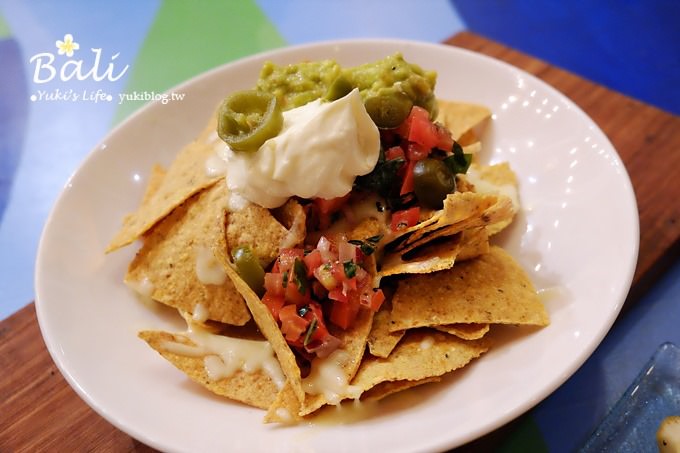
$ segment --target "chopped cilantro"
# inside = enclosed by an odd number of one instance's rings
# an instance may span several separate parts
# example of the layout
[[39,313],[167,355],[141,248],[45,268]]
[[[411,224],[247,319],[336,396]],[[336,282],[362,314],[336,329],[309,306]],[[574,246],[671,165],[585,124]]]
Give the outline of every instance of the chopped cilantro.
[[376,193],[386,198],[391,197],[394,186],[398,186],[399,177],[398,173],[405,161],[403,158],[388,160],[379,160],[375,167],[370,173],[356,178],[355,183],[358,187],[373,193]]
[[304,338],[303,342],[303,346],[307,346],[311,338],[315,331],[318,323],[316,318],[314,318],[309,325]]
[[308,285],[307,278],[307,270],[305,265],[303,261],[298,258],[296,258],[294,262],[293,269],[293,275],[294,281],[298,288],[299,293],[303,295],[306,294]]
[[353,278],[356,274],[357,270],[357,266],[353,261],[349,260],[343,263],[344,271],[347,278]]
[[370,256],[375,250],[378,242],[382,239],[382,235],[377,235],[368,238],[364,241],[360,240],[349,240],[348,242],[359,247],[362,253],[366,256]]
[[460,173],[465,174],[470,166],[472,159],[472,154],[465,154],[461,146],[458,142],[454,142],[453,149],[452,148],[453,154],[443,159],[444,164],[450,169],[453,174],[457,174]]

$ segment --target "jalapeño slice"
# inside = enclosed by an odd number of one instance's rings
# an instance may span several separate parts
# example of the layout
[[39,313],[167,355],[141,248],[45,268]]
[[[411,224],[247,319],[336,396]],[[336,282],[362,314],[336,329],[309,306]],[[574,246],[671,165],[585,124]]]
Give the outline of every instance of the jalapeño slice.
[[246,245],[242,245],[235,248],[231,251],[231,255],[238,274],[248,285],[254,292],[261,296],[264,292],[264,271],[256,256],[253,253],[251,248]]
[[217,132],[219,137],[234,151],[255,152],[266,140],[275,136],[281,131],[283,124],[283,117],[281,108],[275,96],[269,93],[256,90],[244,90],[233,93],[224,100],[220,106],[218,113],[218,123]]

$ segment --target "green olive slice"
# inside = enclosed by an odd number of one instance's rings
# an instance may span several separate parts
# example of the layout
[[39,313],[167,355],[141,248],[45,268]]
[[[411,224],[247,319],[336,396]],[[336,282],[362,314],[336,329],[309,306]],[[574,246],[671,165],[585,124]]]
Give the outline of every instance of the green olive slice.
[[440,160],[431,158],[427,158],[417,162],[414,166],[413,171],[414,191],[419,202],[425,207],[433,209],[441,209],[443,206],[443,201],[449,193],[455,192],[456,187],[455,176],[447,166]]
[[364,100],[364,104],[367,112],[378,128],[393,128],[399,126],[408,116],[413,106],[413,102],[405,93],[399,92],[394,92],[387,94],[370,95]]

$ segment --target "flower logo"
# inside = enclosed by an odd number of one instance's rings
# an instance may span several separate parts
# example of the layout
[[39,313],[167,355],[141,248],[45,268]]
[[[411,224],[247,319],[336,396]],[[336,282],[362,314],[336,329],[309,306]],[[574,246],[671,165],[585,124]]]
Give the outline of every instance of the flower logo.
[[58,55],[65,55],[69,57],[73,56],[74,51],[79,49],[79,44],[73,41],[73,36],[70,34],[65,34],[63,41],[59,40],[56,41],[56,46],[58,49]]

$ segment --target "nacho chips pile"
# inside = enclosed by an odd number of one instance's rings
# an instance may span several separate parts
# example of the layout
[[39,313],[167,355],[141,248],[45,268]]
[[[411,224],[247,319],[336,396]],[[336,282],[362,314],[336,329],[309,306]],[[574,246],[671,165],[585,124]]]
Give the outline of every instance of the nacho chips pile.
[[[235,207],[223,176],[206,172],[206,163],[217,147],[214,119],[196,140],[184,148],[169,168],[153,167],[140,208],[128,216],[108,248],[109,252],[141,239],[141,246],[125,275],[125,282],[141,295],[177,309],[189,325],[185,332],[141,331],[138,336],[191,379],[217,395],[265,410],[264,421],[291,423],[315,413],[319,408],[349,399],[374,400],[422,384],[437,381],[481,356],[493,346],[489,334],[498,324],[546,326],[550,320],[528,276],[513,258],[499,246],[490,244],[490,238],[508,226],[519,209],[516,177],[507,163],[487,167],[474,161],[466,175],[458,175],[457,191],[447,196],[441,209],[425,213],[417,224],[387,236],[368,271],[387,296],[379,311],[361,310],[352,326],[345,330],[329,324],[330,333],[341,341],[341,347],[323,359],[315,358],[307,370],[286,341],[271,311],[240,276],[231,262],[230,250],[247,244],[265,270],[276,259],[281,249],[302,245],[307,237],[305,208],[293,197],[283,207],[271,210],[249,203]],[[491,116],[488,109],[476,105],[439,101],[439,120],[468,152],[481,148],[475,131]],[[347,237],[360,243],[385,232],[379,219],[369,217],[345,226]]]

